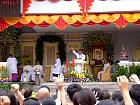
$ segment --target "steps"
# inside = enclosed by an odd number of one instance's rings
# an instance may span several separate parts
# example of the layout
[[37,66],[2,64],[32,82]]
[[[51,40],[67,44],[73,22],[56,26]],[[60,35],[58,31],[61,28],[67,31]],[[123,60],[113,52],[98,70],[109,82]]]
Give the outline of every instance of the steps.
[[[111,93],[116,90],[119,90],[118,84],[115,82],[82,82],[84,83],[78,82],[72,82],[68,83],[64,83],[64,88],[67,89],[68,85],[72,83],[76,83],[79,84],[84,88],[90,88],[91,89],[97,87],[95,88],[99,88],[103,90],[107,90]],[[41,85],[46,85],[50,88],[52,96],[53,95],[57,94],[56,93],[56,85],[52,82],[47,82],[45,83],[41,83]],[[131,84],[131,82],[129,85],[130,88]]]

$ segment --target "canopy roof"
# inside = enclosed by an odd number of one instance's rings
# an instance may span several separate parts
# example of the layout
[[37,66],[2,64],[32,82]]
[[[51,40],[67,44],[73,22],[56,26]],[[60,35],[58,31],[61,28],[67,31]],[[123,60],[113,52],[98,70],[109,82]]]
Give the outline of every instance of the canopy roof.
[[[39,25],[41,27],[46,27],[52,24],[57,28],[60,30],[66,29],[65,28],[69,25],[71,25],[77,27],[84,25],[82,24],[93,25],[97,24],[104,25],[108,25],[110,23],[114,23],[118,28],[122,28],[126,26],[128,24],[126,23],[131,23],[140,24],[140,13],[135,13],[133,14],[89,14],[88,16],[84,17],[81,15],[51,15],[53,16],[46,15],[42,15],[38,16],[34,15],[30,16],[24,16],[20,18],[4,18],[4,20],[1,19],[0,22],[4,24],[3,26],[8,26],[6,27],[13,25],[16,27],[20,27],[24,26],[33,27],[37,25]],[[2,24],[1,27],[2,29]]]
[[[80,7],[84,6],[82,4],[86,5],[86,7],[89,7],[88,12],[89,13],[106,13],[127,12],[133,12],[140,11],[140,5],[139,7],[140,1],[140,0],[32,0],[28,9],[26,12],[26,14],[74,14],[81,13],[80,9],[83,9]],[[88,1],[86,2],[84,4],[84,1]]]
[[[24,15],[19,18],[14,18],[16,17],[9,18],[7,17],[0,19],[0,31],[2,31],[8,27],[9,26],[13,25],[16,27],[20,27],[24,26],[33,27],[37,25],[41,27],[46,27],[53,24],[57,29],[61,30],[65,29],[68,25],[71,25],[77,27],[81,26],[84,24],[86,24],[91,26],[96,24],[103,25],[107,25],[110,23],[114,23],[118,28],[122,28],[126,26],[128,22],[129,23],[140,24],[140,13],[132,13],[128,14],[124,13],[104,13],[93,13],[89,12],[92,11],[92,3],[94,3],[93,0],[77,0],[81,8],[81,10],[82,14],[47,14],[49,15],[43,14],[29,14],[30,8],[31,8],[30,5],[32,5],[33,1],[36,2],[40,1],[39,3],[45,1],[43,2],[48,2],[48,0],[27,0],[23,0],[22,12],[23,14]],[[67,1],[67,0],[64,2],[75,2],[73,0]],[[120,1],[112,1],[117,3]],[[126,2],[127,1],[125,0],[121,0],[124,2]],[[100,2],[102,2],[98,0],[97,0],[94,0]],[[133,2],[135,1],[139,1],[137,0],[133,0]],[[39,9],[42,6],[38,6]],[[129,3],[130,1],[131,0],[127,0]],[[101,1],[103,2],[107,2],[108,1]],[[138,9],[136,5],[137,11]],[[49,0],[49,1],[53,1],[51,0]],[[27,16],[26,14],[27,11]],[[104,6],[103,8],[105,8]],[[38,12],[37,10],[36,12]],[[131,1],[132,3],[132,0]]]

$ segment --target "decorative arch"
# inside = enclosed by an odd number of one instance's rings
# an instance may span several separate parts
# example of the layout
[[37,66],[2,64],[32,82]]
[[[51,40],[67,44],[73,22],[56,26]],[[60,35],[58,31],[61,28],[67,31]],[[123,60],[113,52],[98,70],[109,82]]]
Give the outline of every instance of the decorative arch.
[[43,46],[43,42],[50,42],[48,43],[58,42],[58,53],[62,63],[64,62],[62,61],[66,61],[66,57],[65,46],[64,40],[59,36],[55,35],[42,35],[44,36],[39,36],[41,37],[37,39],[36,52],[36,59],[38,62],[39,60],[42,65],[43,61],[43,54],[44,50]]
[[84,40],[83,41],[81,45],[81,47],[82,47],[85,54],[90,55],[91,51],[92,51],[91,46],[93,44],[94,44],[98,41],[103,43],[102,46],[103,44],[102,48],[103,47],[106,54],[106,57],[111,60],[113,60],[114,56],[114,44],[112,39],[112,35],[110,34],[106,34],[102,32],[93,32],[89,33],[89,36]]

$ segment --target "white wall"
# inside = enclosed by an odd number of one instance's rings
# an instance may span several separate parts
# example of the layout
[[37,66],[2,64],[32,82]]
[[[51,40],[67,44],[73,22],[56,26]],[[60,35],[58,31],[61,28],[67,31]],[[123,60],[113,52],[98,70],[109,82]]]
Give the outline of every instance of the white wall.
[[[79,5],[76,0],[69,1],[59,0],[59,1],[55,3],[51,2],[48,0],[46,0],[42,2],[38,2],[34,0],[32,0],[32,2],[30,6],[28,11],[26,12],[29,14],[59,14],[76,13],[81,13],[80,10]],[[140,1],[140,0],[105,0],[107,1],[94,0],[94,2],[92,6],[90,11],[88,12],[108,12],[125,11],[140,11],[140,5],[139,7]]]

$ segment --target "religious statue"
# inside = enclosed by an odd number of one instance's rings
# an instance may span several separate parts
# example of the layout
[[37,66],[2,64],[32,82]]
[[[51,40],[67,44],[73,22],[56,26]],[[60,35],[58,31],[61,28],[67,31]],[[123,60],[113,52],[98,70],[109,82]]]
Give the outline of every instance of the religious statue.
[[128,60],[128,57],[124,47],[123,45],[122,48],[120,55],[120,60]]

